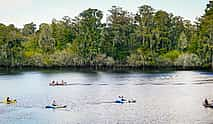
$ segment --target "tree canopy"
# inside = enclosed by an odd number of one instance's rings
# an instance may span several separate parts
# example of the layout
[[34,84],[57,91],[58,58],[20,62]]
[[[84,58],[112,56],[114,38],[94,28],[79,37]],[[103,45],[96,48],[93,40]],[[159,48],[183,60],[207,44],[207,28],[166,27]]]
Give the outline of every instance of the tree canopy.
[[118,6],[112,6],[107,17],[105,22],[102,20],[104,16],[101,10],[90,8],[81,12],[78,16],[73,19],[67,16],[64,17],[60,20],[53,19],[51,24],[44,23],[40,24],[38,30],[36,25],[32,22],[24,25],[21,29],[15,27],[13,24],[9,25],[0,24],[0,66],[14,67],[17,66],[49,67],[54,66],[108,66],[112,67],[114,66],[143,67],[147,66],[162,67],[168,66],[181,67],[213,67],[213,2],[209,1],[207,4],[204,15],[202,16],[194,23],[184,19],[183,17],[177,16],[162,10],[156,10],[148,5],[139,6],[137,13],[132,13]]

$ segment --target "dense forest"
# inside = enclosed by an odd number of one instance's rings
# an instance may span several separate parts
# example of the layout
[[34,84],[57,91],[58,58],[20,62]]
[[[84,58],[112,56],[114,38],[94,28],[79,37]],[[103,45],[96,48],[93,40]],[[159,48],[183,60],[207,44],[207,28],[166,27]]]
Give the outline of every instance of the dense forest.
[[209,1],[206,7],[204,15],[197,19],[197,21],[192,23],[190,21],[162,10],[154,10],[151,6],[147,5],[140,6],[137,13],[132,13],[127,11],[120,7],[114,6],[109,10],[110,15],[107,16],[106,22],[102,22],[103,16],[103,12],[100,10],[90,8],[82,12],[76,17],[72,19],[70,17],[66,16],[59,20],[53,19],[51,24],[43,23],[39,25],[39,29],[34,23],[25,24],[23,28],[19,29],[12,24],[8,25],[0,24],[0,66],[7,67],[92,67],[179,67],[183,68],[190,67],[194,68],[199,67],[209,68],[213,67],[213,1]]

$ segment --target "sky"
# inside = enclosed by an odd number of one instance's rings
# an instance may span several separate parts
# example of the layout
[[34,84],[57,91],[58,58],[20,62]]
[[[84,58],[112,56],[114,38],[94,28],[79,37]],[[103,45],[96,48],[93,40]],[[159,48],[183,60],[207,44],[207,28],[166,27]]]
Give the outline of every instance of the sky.
[[50,23],[53,18],[60,19],[64,16],[68,16],[73,18],[83,11],[89,8],[95,8],[103,11],[105,17],[109,14],[108,10],[114,5],[122,7],[124,10],[128,10],[130,12],[135,13],[138,11],[138,7],[145,4],[153,7],[154,9],[167,11],[168,13],[172,13],[176,16],[181,16],[188,20],[195,21],[195,19],[203,14],[207,4],[209,0],[86,0],[30,0],[0,0],[0,23],[7,24],[13,24],[18,27],[22,28],[24,24],[32,22],[36,23],[38,25],[42,23]]

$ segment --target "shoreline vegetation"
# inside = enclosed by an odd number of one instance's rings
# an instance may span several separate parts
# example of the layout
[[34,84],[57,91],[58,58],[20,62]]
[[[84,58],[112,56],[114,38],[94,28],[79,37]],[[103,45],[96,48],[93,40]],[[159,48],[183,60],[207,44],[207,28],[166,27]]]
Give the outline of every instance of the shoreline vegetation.
[[0,67],[0,72],[3,71],[9,72],[24,71],[41,71],[45,71],[46,69],[55,71],[59,70],[68,71],[76,71],[89,72],[97,71],[116,72],[154,72],[152,71],[156,72],[161,71],[159,72],[176,71],[203,71],[212,72],[212,70],[211,68],[197,67],[187,67],[183,68],[182,66],[178,67],[176,66],[170,67],[166,66],[162,67],[158,66],[143,66],[137,67],[123,66],[89,66],[83,65],[85,66],[62,66],[42,67],[23,66],[9,67]]
[[75,68],[90,68],[99,69],[128,68],[132,69],[155,68],[193,69],[204,69],[208,70],[213,69],[213,2],[209,1],[207,4],[204,15],[198,18],[196,22],[193,23],[179,16],[175,16],[171,13],[161,10],[156,10],[150,6],[146,5],[139,6],[137,13],[132,13],[127,11],[120,7],[114,6],[109,10],[110,14],[106,18],[106,22],[102,23],[103,13],[101,10],[90,8],[81,12],[78,16],[73,19],[67,16],[64,17],[60,20],[53,19],[51,24],[44,23],[40,24],[38,29],[35,23],[25,24],[23,28],[19,29],[12,24],[8,25],[9,26],[0,23],[0,67],[9,68],[62,68],[70,67]]

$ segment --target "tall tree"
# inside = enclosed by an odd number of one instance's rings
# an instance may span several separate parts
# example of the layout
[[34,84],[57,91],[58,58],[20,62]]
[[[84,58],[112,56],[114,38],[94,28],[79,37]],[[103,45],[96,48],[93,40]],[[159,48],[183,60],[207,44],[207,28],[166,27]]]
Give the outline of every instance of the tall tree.
[[[132,48],[134,48],[134,37],[135,29],[134,20],[134,16],[130,13],[117,6],[113,6],[109,11],[111,14],[107,19],[107,25],[108,25],[106,29],[107,33],[107,36],[104,36],[108,39],[105,39],[106,44],[111,45],[107,48],[107,55],[111,56],[118,60],[120,62],[124,61],[128,55],[129,55]],[[132,39],[130,37],[131,35]],[[128,47],[131,46],[133,47]]]
[[137,35],[141,41],[141,45],[142,44],[144,48],[148,48],[152,49],[153,48],[152,37],[153,23],[154,25],[153,20],[154,10],[151,6],[145,5],[139,7],[139,11],[136,15],[136,20],[139,25],[137,31]]
[[0,57],[0,65],[11,66],[20,65],[22,61],[22,41],[24,41],[24,39],[21,34],[19,29],[17,29],[14,25],[10,24],[11,25],[7,26],[0,24]]
[[57,48],[62,49],[66,48],[69,43],[71,44],[75,37],[75,34],[73,30],[73,25],[70,17],[66,16],[61,19],[63,20],[58,20],[54,19],[53,18],[51,26],[52,30],[52,35],[56,42]]
[[100,53],[101,34],[102,32],[103,26],[101,22],[103,15],[102,11],[101,11],[97,9],[93,9],[89,8],[81,13],[80,14],[75,20],[75,29],[77,33],[76,35],[76,39],[74,40],[75,44],[77,43],[78,45],[76,46],[78,51],[79,55],[85,58],[85,62],[87,63],[91,63],[92,64],[94,59],[98,53]]
[[153,32],[154,32],[155,36],[156,46],[156,50],[157,48],[158,52],[163,53],[167,52],[169,49],[169,48],[171,41],[169,38],[169,31],[171,24],[169,14],[167,12],[160,10],[156,12],[154,16],[154,26],[155,28]]
[[40,48],[41,48],[45,51],[43,52],[48,52],[54,49],[55,47],[55,40],[52,36],[52,31],[51,27],[47,24],[44,23],[40,25],[39,32],[39,38],[38,40]]
[[[210,62],[211,60],[212,66],[212,70],[213,68],[213,1],[211,0],[210,0],[206,7],[205,12],[205,14],[201,17],[200,22],[200,31],[202,39],[201,39],[203,43],[207,45],[206,48],[206,54],[207,62]],[[209,52],[210,51],[212,52]]]

